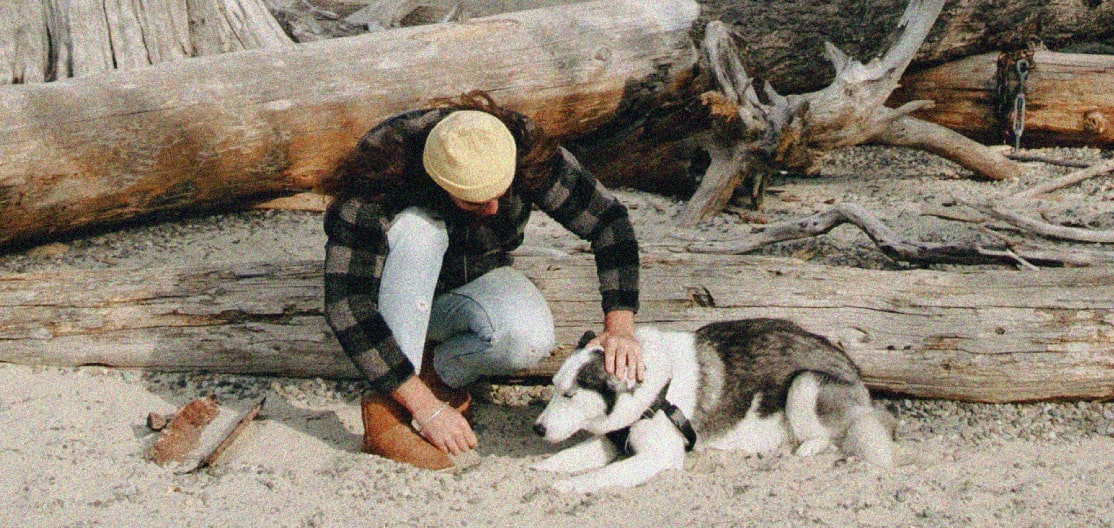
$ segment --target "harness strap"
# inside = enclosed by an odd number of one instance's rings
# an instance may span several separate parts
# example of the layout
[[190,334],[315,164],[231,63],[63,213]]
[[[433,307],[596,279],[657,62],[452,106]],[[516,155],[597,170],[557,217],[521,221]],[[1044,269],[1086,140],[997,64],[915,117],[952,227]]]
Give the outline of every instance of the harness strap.
[[677,406],[667,400],[663,400],[661,408],[670,420],[681,432],[685,439],[685,451],[693,451],[697,439],[697,435],[690,421]]
[[[666,399],[665,395],[669,385],[668,382],[661,390],[650,406],[643,413],[640,419],[650,419],[660,410],[664,412],[669,420],[680,430],[685,439],[685,451],[692,451],[697,439],[697,435],[690,421],[676,405]],[[634,454],[629,445],[630,426],[629,426],[606,433],[605,435],[625,457]]]

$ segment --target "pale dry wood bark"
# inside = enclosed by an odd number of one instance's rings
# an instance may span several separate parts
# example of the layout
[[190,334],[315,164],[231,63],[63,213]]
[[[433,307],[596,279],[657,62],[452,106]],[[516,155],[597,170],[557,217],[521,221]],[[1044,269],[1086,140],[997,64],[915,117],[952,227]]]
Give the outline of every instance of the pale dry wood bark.
[[42,82],[101,74],[110,70],[135,68],[196,57],[255,48],[292,46],[294,42],[287,36],[261,0],[106,0],[102,2],[79,0],[10,0],[0,4],[0,85]]
[[164,210],[246,205],[250,200],[310,189],[375,124],[393,114],[426,105],[431,98],[457,95],[473,89],[486,89],[499,102],[531,116],[550,133],[560,137],[586,132],[610,120],[623,105],[629,83],[665,83],[691,69],[697,56],[688,33],[699,12],[697,3],[683,0],[655,1],[613,0],[512,13],[457,23],[414,27],[288,47],[223,54],[58,83],[24,84],[0,89],[0,219],[0,247],[17,242],[34,243],[84,227],[109,225]]
[[[854,203],[843,203],[811,216],[771,225],[755,225],[741,235],[721,240],[703,240],[691,229],[675,229],[671,237],[685,242],[683,249],[699,253],[744,254],[774,243],[818,236],[846,223],[854,225],[864,231],[880,250],[893,260],[923,265],[937,263],[964,264],[1014,264],[1030,268],[1041,266],[1090,266],[1114,263],[1114,252],[1088,248],[1054,249],[1010,242],[1003,237],[1003,243],[990,246],[923,243],[902,238],[871,212]],[[1009,195],[992,198],[982,203],[963,203],[991,218],[1001,220],[1023,231],[1049,238],[1092,243],[1114,243],[1114,231],[1085,229],[1058,225],[1021,213],[1037,208],[1032,199],[1065,187],[1114,171],[1114,160],[1108,160],[1087,167],[1052,181]],[[932,212],[937,217],[974,223],[987,223],[985,218],[965,217],[954,213]]]
[[1114,244],[1114,230],[1097,230],[1064,226],[1037,219],[1022,213],[1018,210],[1027,210],[1031,204],[1019,202],[1014,203],[986,205],[968,204],[976,209],[985,213],[994,218],[1002,220],[1024,231],[1040,235],[1049,238],[1080,242]]
[[[1005,155],[967,137],[951,129],[929,121],[923,120],[907,115],[896,119],[866,142],[919,149],[946,158],[971,171],[978,178],[1000,180],[1018,176],[1021,168]],[[927,105],[921,108],[930,108],[934,105]]]
[[[1114,312],[1107,286],[1114,281],[1114,267],[1046,269],[1039,271],[881,271],[820,266],[789,259],[681,254],[645,254],[640,323],[690,330],[710,321],[757,316],[787,317],[840,344],[861,368],[870,388],[909,396],[991,402],[1114,397]],[[236,264],[200,269],[162,268],[105,272],[73,271],[0,277],[0,361],[31,364],[66,365],[104,364],[117,367],[353,378],[359,375],[340,350],[323,319],[320,262],[283,262],[260,264]],[[590,254],[562,258],[520,257],[515,265],[536,282],[553,309],[561,345],[572,345],[586,329],[599,330],[599,294],[593,280],[594,264]],[[522,378],[543,380],[556,370],[560,352],[535,369],[520,372]]]
[[293,42],[268,10],[263,0],[185,0],[188,8],[190,38],[195,57],[260,48],[279,48],[292,46]]
[[20,1],[16,2],[0,2],[0,84],[46,81],[49,68],[49,52],[50,44],[46,31],[42,29],[45,25],[46,18],[43,1]]
[[[1025,84],[1026,107],[1021,147],[1084,145],[1106,147],[1114,144],[1114,56],[1057,53],[1048,51],[1034,51],[1029,58],[1030,67]],[[1013,124],[995,112],[999,97],[996,90],[999,54],[992,53],[968,57],[904,75],[901,88],[895,90],[888,104],[897,105],[913,100],[929,98],[935,102],[934,107],[913,112],[913,116],[938,124],[985,143],[1013,142],[1006,134]]]
[[1090,166],[1089,162],[1067,159],[1063,159],[1045,155],[1028,153],[1023,151],[1011,151],[1004,154],[1008,158],[1016,161],[1027,162],[1038,162],[1056,166],[1060,166],[1078,168],[1085,168]]

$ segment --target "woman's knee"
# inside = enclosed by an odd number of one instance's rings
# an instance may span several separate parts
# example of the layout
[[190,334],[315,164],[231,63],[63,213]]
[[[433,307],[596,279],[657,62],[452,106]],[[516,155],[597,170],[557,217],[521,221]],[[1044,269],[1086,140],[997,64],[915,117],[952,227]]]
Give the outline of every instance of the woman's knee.
[[548,355],[556,346],[555,332],[552,324],[520,323],[504,330],[496,341],[500,342],[507,366],[512,369],[520,369],[532,367]]
[[[470,336],[458,346],[447,347],[457,350],[459,356],[472,356],[468,361],[487,364],[495,373],[505,374],[513,370],[532,366],[550,353],[556,346],[553,316],[543,296],[527,278],[511,268],[497,268],[468,284],[435,299],[429,334],[430,339],[446,342],[455,335],[466,334]],[[453,355],[448,348],[445,353]]]
[[444,221],[429,210],[419,207],[409,207],[398,213],[392,221],[388,231],[388,240],[391,250],[397,249],[401,246],[406,246],[413,249],[422,248],[439,259],[446,251],[449,243],[447,230]]
[[492,273],[502,272],[504,276],[502,280],[504,291],[513,292],[514,301],[500,303],[498,307],[493,309],[491,315],[495,340],[503,343],[503,350],[515,368],[523,368],[532,366],[551,352],[556,347],[556,342],[553,315],[543,296],[527,278],[516,271],[509,268]]
[[485,376],[505,376],[535,366],[551,352],[555,345],[552,328],[548,331],[515,326],[501,329],[495,329],[493,333],[484,328],[457,335],[439,345],[434,356],[434,366],[444,381],[454,387],[461,387]]

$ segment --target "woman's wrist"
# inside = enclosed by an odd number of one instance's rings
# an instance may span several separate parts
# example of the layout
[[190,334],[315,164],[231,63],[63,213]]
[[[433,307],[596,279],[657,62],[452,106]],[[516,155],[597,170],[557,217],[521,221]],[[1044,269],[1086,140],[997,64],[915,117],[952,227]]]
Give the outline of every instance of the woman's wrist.
[[443,402],[435,396],[428,386],[415,375],[404,382],[392,393],[392,397],[409,411],[412,417],[429,417]]
[[427,426],[440,416],[445,410],[449,406],[448,402],[442,401],[440,405],[431,413],[423,419],[421,419],[416,415],[412,418],[411,423],[412,427],[419,433],[423,433]]
[[629,336],[633,335],[634,327],[634,312],[627,310],[613,310],[605,314],[604,327],[604,331],[610,334],[621,336]]

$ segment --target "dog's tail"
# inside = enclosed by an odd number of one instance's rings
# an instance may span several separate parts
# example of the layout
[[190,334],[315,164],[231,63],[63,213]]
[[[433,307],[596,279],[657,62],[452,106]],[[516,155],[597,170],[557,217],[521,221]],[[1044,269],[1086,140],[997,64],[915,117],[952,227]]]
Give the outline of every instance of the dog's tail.
[[874,465],[885,468],[894,467],[894,446],[893,441],[894,417],[882,406],[875,401],[872,405],[853,407],[850,423],[841,446],[844,452],[857,456]]

